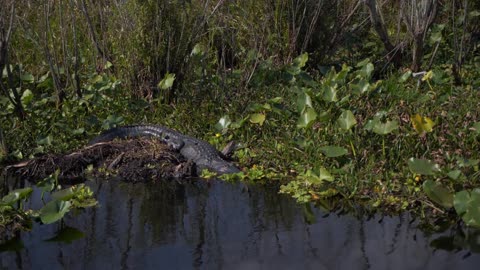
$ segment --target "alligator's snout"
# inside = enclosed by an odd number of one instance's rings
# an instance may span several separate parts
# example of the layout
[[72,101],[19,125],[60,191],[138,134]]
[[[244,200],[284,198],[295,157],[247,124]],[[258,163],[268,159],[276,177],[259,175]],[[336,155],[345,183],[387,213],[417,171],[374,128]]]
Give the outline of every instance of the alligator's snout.
[[213,162],[212,167],[213,170],[220,174],[224,174],[237,173],[241,171],[239,168],[234,165],[230,163],[224,162]]

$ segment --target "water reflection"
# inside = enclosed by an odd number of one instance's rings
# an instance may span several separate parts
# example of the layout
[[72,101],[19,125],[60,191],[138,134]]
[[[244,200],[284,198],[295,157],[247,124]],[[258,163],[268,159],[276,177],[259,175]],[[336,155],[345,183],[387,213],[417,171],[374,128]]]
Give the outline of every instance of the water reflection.
[[[115,181],[100,181],[92,185],[102,206],[67,217],[63,225],[35,226],[33,232],[21,235],[25,248],[20,251],[1,253],[0,267],[8,269],[260,269],[477,269],[480,262],[480,255],[463,250],[452,252],[432,248],[430,243],[456,241],[452,235],[427,236],[415,227],[407,215],[391,218],[357,219],[349,215],[339,216],[332,214],[327,217],[320,210],[312,209],[316,218],[314,224],[306,224],[301,208],[288,198],[280,196],[273,191],[261,188],[252,188],[249,194],[245,193],[236,185],[220,183],[206,184],[202,182],[185,185],[175,183],[137,184],[133,185]],[[77,237],[64,241],[57,236],[66,229],[74,232]],[[479,246],[478,234],[474,234],[478,239],[468,239]],[[39,197],[41,192],[36,191],[34,196]],[[30,205],[36,209],[40,205]]]

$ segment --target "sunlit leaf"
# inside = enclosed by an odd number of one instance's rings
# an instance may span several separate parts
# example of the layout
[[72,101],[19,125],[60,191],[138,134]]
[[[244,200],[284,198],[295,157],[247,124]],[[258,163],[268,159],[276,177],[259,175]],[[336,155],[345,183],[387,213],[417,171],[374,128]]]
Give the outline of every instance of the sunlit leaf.
[[423,116],[418,115],[420,114],[415,114],[414,116],[410,118],[413,128],[415,129],[418,134],[422,134],[425,132],[432,132],[433,128],[433,127],[435,124],[430,118]]
[[447,175],[450,179],[455,180],[457,180],[460,175],[461,175],[461,171],[459,170],[454,170],[450,171]]
[[322,167],[320,167],[317,173],[318,177],[322,180],[328,181],[330,182],[334,180],[334,178],[331,174],[326,168]]
[[424,75],[421,80],[424,81],[428,81],[432,79],[434,75],[432,70],[431,70],[426,73]]
[[107,61],[105,64],[104,69],[109,69],[114,65],[109,61]]
[[56,200],[60,200],[67,201],[71,199],[75,196],[75,189],[73,185],[72,187],[66,188],[55,192],[51,194],[52,198]]
[[363,79],[358,82],[359,83],[351,84],[350,85],[350,86],[354,94],[360,95],[368,91],[369,91],[371,85],[370,84],[367,80],[363,80]]
[[478,188],[470,192],[464,190],[456,193],[454,200],[454,206],[456,211],[462,218],[465,223],[470,226],[480,227],[480,189]]
[[216,129],[220,131],[225,129],[229,127],[232,122],[229,116],[228,115],[224,115],[226,116],[221,117],[215,126]]
[[439,165],[431,161],[423,159],[410,158],[408,161],[408,166],[411,172],[422,175],[433,175],[436,173],[441,171]]
[[412,73],[412,72],[413,71],[409,70],[403,74],[402,75],[399,79],[398,82],[402,83],[406,81],[411,77]]
[[344,130],[348,130],[358,123],[357,122],[353,114],[350,110],[346,110],[344,111],[343,111],[339,118],[337,120],[338,127]]
[[388,134],[397,129],[398,129],[398,123],[395,119],[394,121],[388,121],[384,123],[380,122],[374,123],[372,131],[375,133],[380,135],[384,135]]
[[46,136],[39,136],[36,141],[37,144],[40,145],[51,145],[53,140],[53,137],[50,135]]
[[28,73],[23,73],[20,77],[21,80],[25,82],[32,83],[34,82],[34,76],[32,74]]
[[348,153],[348,150],[342,147],[334,146],[323,146],[325,147],[321,147],[320,150],[326,157],[337,157],[342,156]]
[[12,205],[18,201],[26,198],[29,197],[33,190],[30,187],[19,189],[16,189],[11,191],[1,199],[1,204],[8,205]]
[[372,63],[368,63],[361,69],[360,73],[359,73],[362,78],[368,79],[370,78],[372,73],[374,69],[374,65]]
[[250,114],[250,122],[256,124],[263,125],[264,122],[266,118],[265,114],[260,113]]
[[453,193],[439,183],[431,180],[426,180],[423,184],[423,188],[428,197],[433,201],[444,207],[449,208],[453,207],[453,200],[454,198]]
[[169,89],[172,87],[175,80],[175,74],[173,73],[166,73],[164,78],[158,83],[158,87],[163,90]]
[[293,64],[297,67],[299,68],[303,68],[308,60],[308,53],[304,53],[300,55],[293,60]]
[[298,112],[301,112],[307,108],[305,107],[308,107],[313,108],[312,101],[310,95],[304,92],[306,91],[302,91],[298,94],[297,99],[297,108]]
[[300,128],[308,128],[315,120],[317,116],[317,114],[313,108],[307,107],[302,113],[299,119],[298,118],[297,127]]
[[327,101],[328,102],[334,102],[338,101],[337,92],[337,84],[333,84],[335,83],[331,84],[327,84],[323,86],[323,100]]
[[65,201],[53,200],[48,203],[42,208],[40,210],[39,215],[41,220],[44,224],[48,224],[53,223],[63,218],[64,215],[69,211],[71,206],[71,202],[69,201]]
[[80,135],[84,133],[85,131],[85,129],[83,128],[77,128],[79,129],[75,129],[71,132],[75,135]]
[[24,91],[22,95],[21,100],[22,104],[25,106],[29,104],[30,104],[34,97],[34,96],[31,90],[28,89]]

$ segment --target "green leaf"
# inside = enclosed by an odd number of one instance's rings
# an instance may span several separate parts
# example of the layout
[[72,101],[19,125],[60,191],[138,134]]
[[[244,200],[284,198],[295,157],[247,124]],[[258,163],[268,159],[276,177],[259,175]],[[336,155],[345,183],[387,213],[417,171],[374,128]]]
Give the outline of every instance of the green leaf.
[[298,57],[294,59],[293,63],[296,67],[301,68],[303,68],[308,60],[308,53],[304,53],[298,56]]
[[399,83],[403,83],[408,80],[411,76],[412,75],[412,71],[410,70],[409,70],[403,74],[398,80]]
[[334,102],[338,101],[337,90],[337,84],[331,84],[333,85],[327,84],[323,86],[323,100],[325,100],[327,102]]
[[321,147],[320,150],[326,157],[337,157],[342,156],[348,153],[347,149],[343,148],[344,147],[332,146],[323,146],[325,147]]
[[69,211],[71,206],[71,202],[69,201],[65,201],[53,200],[48,203],[42,208],[40,210],[39,215],[41,220],[44,224],[48,224],[53,223],[63,218],[64,215]]
[[453,180],[457,180],[460,175],[461,175],[461,171],[459,170],[453,170],[451,171],[447,174],[449,178]]
[[33,190],[30,187],[19,189],[16,189],[11,191],[1,199],[1,204],[8,205],[12,205],[18,201],[26,198],[29,197]]
[[31,100],[32,102],[34,96],[31,90],[28,89],[24,91],[22,95],[21,100],[22,104],[25,106],[31,103]]
[[158,83],[158,87],[163,90],[166,90],[171,88],[172,87],[175,80],[175,74],[166,72],[165,77]]
[[52,198],[56,200],[68,201],[68,200],[72,199],[75,195],[75,190],[73,186],[72,187],[66,188],[55,192],[51,194]]
[[261,113],[250,114],[250,122],[256,124],[263,125],[264,122],[266,118],[266,115]]
[[357,122],[353,114],[350,110],[345,110],[345,112],[344,110],[338,119],[337,120],[338,127],[344,130],[348,130],[358,123]]
[[390,133],[395,130],[398,129],[398,123],[395,119],[394,121],[388,121],[384,123],[380,122],[380,121],[374,124],[373,127],[372,131],[377,134],[381,135],[385,135]]
[[371,85],[370,84],[367,80],[360,80],[358,83],[354,84],[350,84],[350,86],[354,94],[360,95],[368,91],[369,91]]
[[362,78],[369,79],[370,79],[372,73],[374,69],[374,65],[371,63],[367,63],[361,70],[359,74]]
[[446,208],[450,208],[453,206],[454,200],[453,202],[454,197],[452,192],[451,192],[440,184],[440,183],[430,180],[426,180],[423,184],[423,188],[428,197],[433,201]]
[[310,126],[315,120],[317,116],[317,114],[313,108],[307,107],[303,112],[298,120],[297,125],[298,128],[309,128]]
[[79,129],[75,129],[72,131],[73,135],[80,135],[84,133],[85,131],[85,129],[83,128],[77,128]]
[[297,108],[298,112],[301,112],[305,110],[307,106],[308,107],[313,108],[311,98],[309,94],[304,91],[302,91],[298,94],[297,99]]
[[318,170],[317,174],[320,180],[323,180],[331,182],[335,179],[334,178],[331,174],[326,168],[322,167],[320,167],[319,172]]
[[454,206],[456,211],[462,218],[465,223],[470,226],[480,227],[480,189],[477,188],[470,192],[464,190],[456,193],[454,200]]
[[221,117],[215,126],[216,129],[220,131],[221,131],[228,128],[232,122],[228,115],[224,115],[226,116]]
[[418,159],[411,157],[408,161],[408,166],[411,172],[421,175],[433,175],[436,173],[441,171],[439,165],[431,161],[423,159]]
[[40,145],[51,145],[53,140],[53,137],[50,135],[46,136],[39,136],[36,141],[37,144]]
[[34,76],[32,74],[28,73],[23,73],[20,77],[20,79],[24,82],[33,83],[34,81]]

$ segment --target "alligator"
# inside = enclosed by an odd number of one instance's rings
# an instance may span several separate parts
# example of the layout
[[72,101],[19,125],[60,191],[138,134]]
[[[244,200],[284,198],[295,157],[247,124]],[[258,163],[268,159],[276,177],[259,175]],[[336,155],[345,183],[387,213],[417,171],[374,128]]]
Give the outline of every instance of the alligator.
[[183,134],[175,130],[163,126],[155,125],[133,125],[119,127],[108,130],[91,140],[88,145],[92,145],[98,143],[111,141],[117,138],[124,139],[131,137],[154,137],[159,139],[173,149],[179,151],[186,159],[195,163],[197,172],[201,172],[204,168],[219,174],[227,174],[240,172],[239,168],[230,162],[226,160],[226,157],[208,142]]

